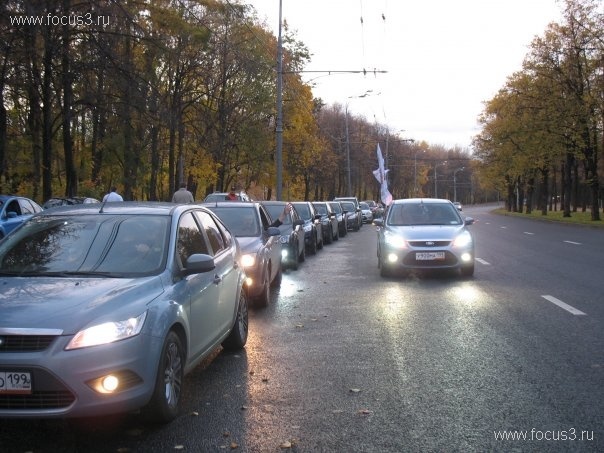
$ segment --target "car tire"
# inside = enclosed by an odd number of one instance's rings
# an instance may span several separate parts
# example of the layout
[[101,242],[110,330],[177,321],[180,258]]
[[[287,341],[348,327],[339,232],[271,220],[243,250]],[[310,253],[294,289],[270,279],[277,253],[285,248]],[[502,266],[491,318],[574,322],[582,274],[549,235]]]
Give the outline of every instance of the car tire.
[[333,242],[333,235],[331,229],[330,230],[324,239],[325,243],[330,244]]
[[320,241],[317,245],[317,249],[319,250],[323,249],[324,241],[323,236],[321,233],[320,238],[318,234],[317,236],[319,237]]
[[222,346],[228,350],[242,350],[247,341],[249,325],[248,312],[248,305],[247,298],[244,291],[242,289],[240,292],[236,316],[231,332],[227,338],[223,341]]
[[309,252],[311,255],[315,255],[317,252],[317,236],[316,231],[314,231],[311,238],[309,248]]
[[473,262],[471,265],[465,266],[460,269],[460,272],[461,276],[465,278],[469,278],[473,276],[474,275],[474,271],[475,267]]
[[282,266],[280,263],[277,273],[271,283],[271,286],[274,287],[279,287],[281,283],[282,279],[283,271]]
[[271,270],[267,269],[264,276],[262,290],[259,296],[255,299],[256,306],[263,308],[269,306],[271,292],[270,289],[271,285],[270,278],[270,271]]
[[302,247],[299,247],[300,254],[299,255],[299,262],[304,262],[306,258],[306,248],[304,244]]
[[185,357],[184,350],[181,339],[174,331],[170,331],[165,339],[158,366],[155,386],[151,400],[144,410],[150,421],[165,424],[175,419],[178,414],[180,400],[184,376],[184,369]]

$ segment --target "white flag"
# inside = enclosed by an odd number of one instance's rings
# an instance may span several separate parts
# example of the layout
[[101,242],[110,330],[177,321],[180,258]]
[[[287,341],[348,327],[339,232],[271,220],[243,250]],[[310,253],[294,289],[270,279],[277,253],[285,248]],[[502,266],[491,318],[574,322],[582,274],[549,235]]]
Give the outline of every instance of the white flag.
[[379,144],[378,143],[377,147],[378,169],[373,171],[374,176],[380,184],[381,188],[381,201],[388,207],[392,202],[392,196],[388,189],[387,183],[387,179],[386,175],[389,170],[384,168],[384,161]]

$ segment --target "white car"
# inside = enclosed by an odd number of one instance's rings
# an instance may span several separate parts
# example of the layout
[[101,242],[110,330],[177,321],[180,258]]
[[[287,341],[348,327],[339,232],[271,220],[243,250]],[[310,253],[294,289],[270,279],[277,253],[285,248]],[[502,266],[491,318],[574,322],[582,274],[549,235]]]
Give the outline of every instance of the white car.
[[359,205],[361,210],[363,223],[371,223],[373,220],[373,214],[369,205],[365,202],[360,202]]

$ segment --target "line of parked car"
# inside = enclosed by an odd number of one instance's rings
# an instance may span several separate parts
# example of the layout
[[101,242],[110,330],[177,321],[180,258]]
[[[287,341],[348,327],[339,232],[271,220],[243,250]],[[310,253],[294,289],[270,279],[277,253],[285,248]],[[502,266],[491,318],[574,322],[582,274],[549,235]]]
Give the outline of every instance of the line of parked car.
[[278,228],[274,222],[284,210],[285,202],[223,201],[184,205],[156,202],[97,203],[83,199],[52,200],[53,209],[45,209],[25,197],[0,196],[2,236],[0,243],[0,383],[0,418],[50,418],[96,416],[136,411],[154,422],[169,422],[178,416],[186,374],[220,345],[233,350],[244,348],[248,335],[248,303],[264,306],[270,302],[271,289],[280,284],[284,269],[297,269],[301,262],[330,243],[361,227],[364,217],[356,199],[315,202],[297,202]]

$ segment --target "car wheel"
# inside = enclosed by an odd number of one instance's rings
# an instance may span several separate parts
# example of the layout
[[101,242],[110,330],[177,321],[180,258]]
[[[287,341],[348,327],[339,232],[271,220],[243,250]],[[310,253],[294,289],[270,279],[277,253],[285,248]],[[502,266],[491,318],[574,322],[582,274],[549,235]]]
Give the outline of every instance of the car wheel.
[[262,290],[260,294],[256,300],[256,305],[259,307],[268,307],[270,300],[270,271],[271,270],[267,269],[264,276]]
[[319,250],[323,248],[324,242],[323,235],[321,234],[319,238],[320,240],[320,241],[317,245],[317,249]]
[[181,393],[184,375],[184,364],[185,360],[184,351],[180,337],[174,331],[170,331],[165,339],[160,358],[157,373],[154,391],[150,402],[144,411],[151,420],[158,423],[167,423],[173,420],[178,414]]
[[298,270],[299,266],[299,253],[298,248],[297,246],[292,255],[292,256],[289,267],[293,270]]
[[473,262],[471,265],[465,266],[460,269],[461,276],[465,278],[468,278],[473,276],[474,272],[474,269],[475,267]]
[[299,255],[299,260],[300,262],[304,262],[306,258],[306,248],[304,244],[303,243],[302,247],[299,247],[300,254]]
[[339,239],[339,230],[337,227],[335,230],[334,241],[338,241]]
[[333,242],[333,235],[331,229],[330,229],[328,233],[324,239],[325,243],[330,244]]
[[243,348],[247,341],[249,324],[248,317],[248,302],[245,293],[242,289],[240,293],[236,317],[231,332],[227,338],[222,344],[223,347],[228,350],[239,350]]
[[281,264],[280,264],[276,274],[271,284],[271,286],[276,287],[280,286],[282,279],[282,272],[283,272]]
[[315,255],[317,252],[317,235],[315,230],[312,235],[309,248],[309,252],[311,255]]

